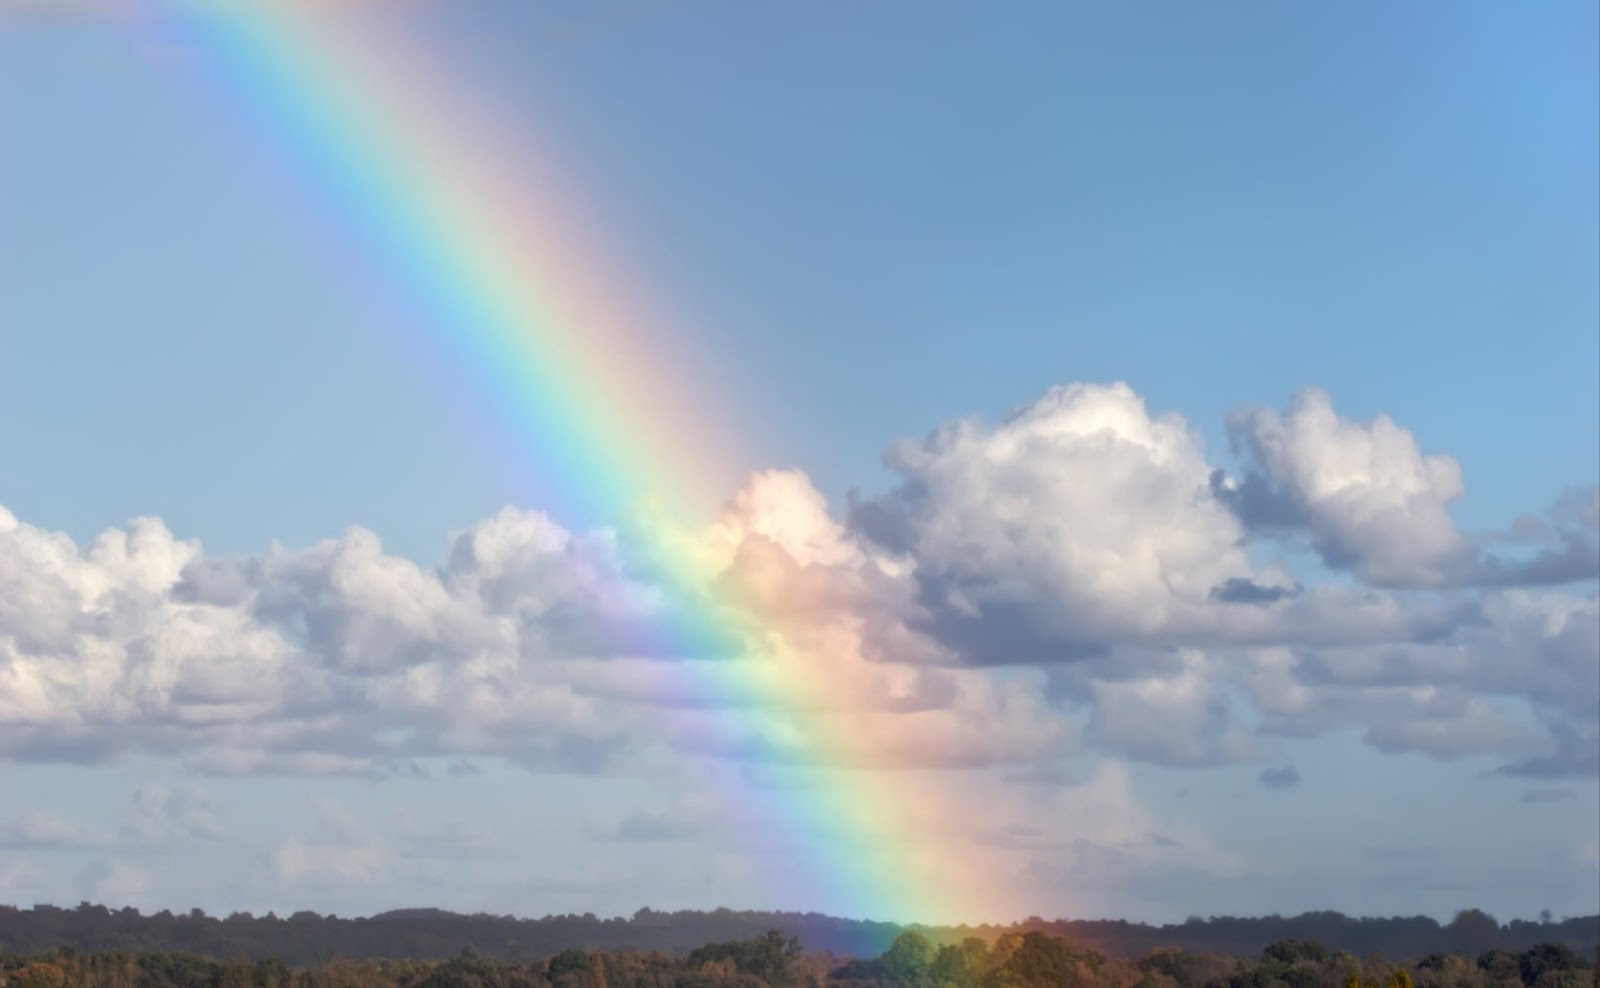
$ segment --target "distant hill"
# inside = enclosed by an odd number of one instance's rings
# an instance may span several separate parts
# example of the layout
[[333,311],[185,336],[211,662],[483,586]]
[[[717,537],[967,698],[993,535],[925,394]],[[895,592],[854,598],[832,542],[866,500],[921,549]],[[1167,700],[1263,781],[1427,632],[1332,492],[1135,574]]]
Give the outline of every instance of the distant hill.
[[[29,910],[0,905],[0,952],[23,954],[69,947],[77,951],[186,951],[223,959],[278,959],[301,966],[336,958],[440,959],[456,956],[466,947],[481,955],[515,961],[535,961],[569,948],[596,950],[659,950],[679,956],[707,943],[753,937],[775,928],[798,938],[807,950],[865,957],[880,955],[906,927],[806,913],[641,910],[629,919],[566,915],[536,919],[458,914],[436,909],[403,909],[354,920],[301,911],[286,918],[240,914],[218,919],[201,913],[143,915],[132,907],[116,910],[86,903],[70,909],[38,904]],[[1353,918],[1331,911],[1288,917],[1192,919],[1182,924],[1157,926],[1115,920],[1028,920],[1017,924],[945,928],[914,927],[935,942],[953,942],[972,935],[991,940],[1005,932],[1043,931],[1124,959],[1138,957],[1159,946],[1254,957],[1268,944],[1283,939],[1316,940],[1330,948],[1394,958],[1420,957],[1436,951],[1475,957],[1490,949],[1524,950],[1538,943],[1559,943],[1593,958],[1600,943],[1600,915],[1543,923],[1516,921],[1502,925],[1479,910],[1465,910],[1447,925],[1427,917]]]

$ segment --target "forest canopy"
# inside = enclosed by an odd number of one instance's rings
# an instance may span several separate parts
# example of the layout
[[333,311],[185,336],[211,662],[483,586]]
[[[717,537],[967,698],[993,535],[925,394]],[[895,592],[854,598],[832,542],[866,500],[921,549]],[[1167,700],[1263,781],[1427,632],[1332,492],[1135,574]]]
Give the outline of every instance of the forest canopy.
[[300,967],[333,958],[452,959],[465,949],[482,956],[521,963],[540,962],[565,950],[657,952],[715,962],[715,944],[760,942],[772,929],[794,938],[801,949],[866,959],[886,954],[904,932],[916,932],[937,948],[976,939],[991,945],[1009,934],[1044,933],[1116,958],[1139,958],[1159,948],[1253,958],[1275,943],[1314,942],[1329,950],[1420,959],[1436,953],[1476,958],[1493,949],[1519,954],[1539,944],[1558,944],[1591,958],[1600,942],[1600,916],[1503,923],[1477,909],[1462,910],[1447,924],[1428,917],[1354,918],[1332,911],[1294,916],[1193,918],[1181,924],[1151,925],[1115,920],[1046,920],[1035,917],[1016,924],[938,928],[844,919],[812,913],[738,912],[730,910],[663,912],[643,908],[629,918],[561,914],[532,919],[420,909],[395,911],[364,918],[344,918],[304,911],[285,917],[239,913],[217,918],[198,910],[153,914],[84,903],[72,909],[41,905],[26,909],[0,905],[0,952],[35,955],[65,947],[77,952],[193,953],[223,960],[273,960]]
[[1284,939],[1247,958],[1160,948],[1136,958],[1118,959],[1064,938],[1037,931],[1003,933],[991,942],[975,936],[938,944],[919,931],[903,931],[875,958],[841,958],[824,951],[807,953],[796,938],[772,929],[757,937],[703,945],[679,957],[659,951],[591,951],[569,947],[537,960],[522,962],[492,959],[467,949],[445,960],[331,959],[294,969],[279,959],[218,959],[180,951],[150,952],[102,951],[84,954],[65,947],[38,954],[0,954],[0,988],[1595,988],[1595,972],[1587,958],[1563,944],[1541,943],[1519,952],[1495,948],[1475,958],[1439,952],[1401,963],[1332,949],[1316,941]]

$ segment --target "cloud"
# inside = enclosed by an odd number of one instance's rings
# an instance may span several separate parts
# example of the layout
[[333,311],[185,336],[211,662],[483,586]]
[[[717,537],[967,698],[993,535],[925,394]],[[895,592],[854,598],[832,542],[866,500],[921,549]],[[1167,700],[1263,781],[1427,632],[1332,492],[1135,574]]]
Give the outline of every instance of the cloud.
[[1497,770],[1498,774],[1522,778],[1545,780],[1592,779],[1600,775],[1600,732],[1592,728],[1579,728],[1559,721],[1552,729],[1552,741],[1547,752],[1502,766]]
[[224,833],[213,816],[209,798],[198,787],[182,785],[173,787],[145,786],[134,792],[130,811],[119,825],[85,828],[44,809],[27,811],[0,822],[0,847],[16,850],[49,851],[77,851],[96,850],[130,854],[163,853],[185,843],[218,841]]
[[122,829],[123,836],[136,843],[157,846],[190,841],[214,842],[223,838],[224,832],[214,815],[211,800],[204,790],[194,786],[167,787],[151,785],[140,788],[134,795],[134,813]]
[[1104,750],[1127,757],[1169,766],[1215,765],[1256,760],[1258,753],[1254,738],[1242,727],[1221,687],[1224,678],[1211,668],[1206,653],[1187,649],[1175,657],[1177,669],[1164,673],[1117,680],[1097,678],[1088,682],[1091,716],[1086,732],[1087,739]]
[[1213,600],[1225,603],[1270,604],[1294,595],[1298,588],[1263,586],[1247,579],[1236,577],[1232,577],[1210,590],[1209,597]]
[[[1216,472],[1211,481],[1212,490],[1252,532],[1304,534],[1330,568],[1350,570],[1375,586],[1411,587],[1551,585],[1591,579],[1600,574],[1600,542],[1595,536],[1600,491],[1591,488],[1570,492],[1542,519],[1523,519],[1517,537],[1468,537],[1458,529],[1449,508],[1466,493],[1459,462],[1443,454],[1424,455],[1414,435],[1383,414],[1361,423],[1338,415],[1327,392],[1311,388],[1294,396],[1286,410],[1244,409],[1229,417],[1229,431],[1235,445],[1246,455],[1247,471],[1240,481]],[[1535,541],[1532,555],[1497,556],[1487,551],[1494,541]]]
[[[841,520],[804,472],[778,469],[750,476],[712,526],[690,529],[642,516],[618,528],[573,534],[540,512],[510,507],[452,536],[437,566],[397,557],[360,527],[309,547],[218,558],[145,517],[81,545],[0,511],[0,757],[35,762],[99,762],[133,754],[177,761],[196,774],[410,776],[498,759],[541,772],[644,773],[662,757],[889,771],[1005,767],[1012,779],[1037,778],[1087,752],[1175,767],[1262,762],[1268,739],[1301,738],[1353,726],[1379,751],[1496,759],[1502,773],[1543,779],[1593,776],[1600,725],[1600,604],[1591,589],[1525,585],[1546,548],[1593,540],[1599,508],[1592,490],[1572,491],[1498,540],[1462,536],[1447,511],[1463,491],[1459,469],[1388,419],[1349,423],[1319,391],[1298,395],[1287,410],[1240,413],[1231,423],[1252,467],[1238,482],[1218,473],[1184,418],[1151,412],[1129,386],[1058,387],[996,425],[963,419],[889,451],[895,482],[879,495],[855,495]],[[151,791],[129,827],[147,842],[206,839],[215,830],[202,795]],[[1355,580],[1274,557],[1273,531],[1297,532]]]
[[70,850],[90,849],[104,846],[104,841],[83,832],[75,825],[51,813],[40,811],[29,811],[0,823],[0,847],[13,851]]
[[1295,787],[1301,783],[1301,777],[1297,769],[1292,764],[1279,767],[1263,769],[1258,775],[1258,779],[1263,786],[1269,789],[1283,789]]
[[[1595,774],[1594,739],[1600,716],[1600,599],[1547,590],[1493,590],[1480,599],[1479,618],[1440,640],[1375,646],[1249,649],[1238,653],[1230,678],[1249,698],[1267,733],[1308,737],[1337,724],[1362,724],[1369,742],[1388,752],[1418,751],[1446,758],[1499,753],[1516,759],[1503,772],[1528,777],[1579,777]],[[1543,731],[1531,729],[1507,712],[1524,703],[1534,711]]]
[[853,514],[856,530],[915,558],[920,602],[929,612],[922,622],[939,639],[958,642],[971,661],[995,663],[1065,660],[1095,653],[1113,642],[1154,637],[1166,630],[1204,623],[1212,588],[1237,580],[1268,587],[1274,581],[1255,572],[1241,544],[1245,533],[1237,518],[1209,491],[1210,470],[1197,437],[1178,415],[1152,418],[1131,388],[1121,385],[1059,387],[993,428],[971,419],[945,426],[921,442],[893,446],[886,460],[902,481],[886,495],[856,504]]
[[375,847],[307,844],[297,840],[290,840],[277,847],[271,855],[272,872],[282,884],[370,883],[382,875],[384,862],[382,855]]
[[[306,549],[213,560],[151,518],[109,531],[81,550],[67,538],[8,519],[0,538],[0,587],[9,606],[0,615],[0,751],[25,760],[103,759],[134,751],[181,759],[207,774],[405,774],[421,759],[497,756],[541,770],[611,771],[656,744],[723,757],[868,761],[897,766],[965,764],[1028,758],[1055,747],[1065,732],[1048,706],[1022,689],[998,685],[982,672],[898,661],[917,636],[892,617],[910,598],[840,527],[801,474],[754,477],[713,531],[696,536],[749,610],[760,613],[766,630],[739,656],[690,657],[641,645],[638,629],[653,622],[667,595],[627,574],[612,534],[571,535],[537,513],[506,510],[456,537],[444,564],[432,570],[386,553],[375,536],[359,528]],[[807,739],[821,734],[860,740],[819,750]]]
[[1449,515],[1448,506],[1465,493],[1459,463],[1446,455],[1423,456],[1413,435],[1383,415],[1361,424],[1338,417],[1326,392],[1313,389],[1297,394],[1284,414],[1268,409],[1241,411],[1229,418],[1230,433],[1260,471],[1253,496],[1233,500],[1244,522],[1257,525],[1288,522],[1305,528],[1325,560],[1332,566],[1352,568],[1374,583],[1382,585],[1433,585],[1445,582],[1445,573],[1460,566],[1472,553]]

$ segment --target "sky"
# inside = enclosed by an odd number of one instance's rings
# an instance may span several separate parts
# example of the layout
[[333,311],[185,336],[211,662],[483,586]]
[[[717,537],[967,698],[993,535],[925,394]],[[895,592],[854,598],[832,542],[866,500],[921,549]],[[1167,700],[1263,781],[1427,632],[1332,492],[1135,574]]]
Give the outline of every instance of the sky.
[[[0,0],[0,839],[0,902],[354,914],[421,906],[524,915],[732,906],[928,921],[1290,913],[1576,915],[1600,912],[1600,17],[1588,3],[1251,4],[617,3],[401,0],[301,6],[256,38],[247,15],[168,0]],[[496,266],[532,312],[525,362],[489,345],[481,296],[438,273]],[[678,496],[656,515],[620,494],[661,484]]]

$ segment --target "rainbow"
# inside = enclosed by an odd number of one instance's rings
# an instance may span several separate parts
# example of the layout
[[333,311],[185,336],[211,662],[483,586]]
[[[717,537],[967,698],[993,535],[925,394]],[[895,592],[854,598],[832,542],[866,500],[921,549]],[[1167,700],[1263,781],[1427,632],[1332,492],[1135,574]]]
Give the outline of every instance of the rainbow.
[[[706,480],[729,476],[725,452],[738,446],[696,399],[697,371],[665,349],[655,320],[640,317],[631,281],[616,270],[586,263],[596,247],[583,220],[563,207],[562,185],[471,114],[427,59],[371,37],[372,19],[349,20],[349,6],[296,0],[165,0],[150,21],[187,55],[182,61],[269,148],[398,296],[460,383],[473,391],[493,421],[573,502],[617,516],[675,518],[713,499]],[[951,882],[939,850],[884,828],[905,806],[940,802],[924,774],[862,771],[876,751],[870,732],[826,730],[815,713],[834,689],[824,665],[776,648],[772,660],[679,662],[698,687],[735,700],[704,728],[730,742],[780,724],[796,765],[816,784],[742,791],[723,808],[753,832],[830,833],[828,841],[806,840],[786,879],[763,906],[807,908],[889,921],[945,921],[1003,907],[994,879]],[[663,525],[644,524],[641,534],[677,605],[659,633],[683,654],[719,654],[780,636],[789,614],[749,599],[711,599],[700,563]]]

